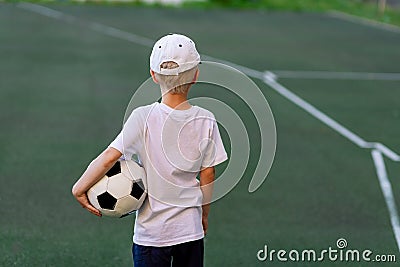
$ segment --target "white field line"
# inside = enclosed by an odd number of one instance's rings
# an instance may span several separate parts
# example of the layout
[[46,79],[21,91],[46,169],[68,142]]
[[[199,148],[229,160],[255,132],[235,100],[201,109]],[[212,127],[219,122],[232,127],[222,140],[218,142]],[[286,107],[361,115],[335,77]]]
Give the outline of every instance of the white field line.
[[372,27],[389,31],[397,33],[400,33],[400,27],[393,25],[381,22],[376,21],[369,19],[360,17],[337,11],[331,11],[327,13],[331,17],[335,18],[352,22],[354,23]]
[[400,252],[400,226],[399,217],[395,201],[391,184],[388,178],[386,169],[383,157],[380,151],[374,149],[371,153],[377,173],[381,189],[389,212],[391,224],[393,229],[394,235]]
[[94,22],[85,22],[73,16],[65,14],[59,11],[51,9],[47,7],[31,3],[25,2],[17,4],[17,7],[46,16],[52,18],[64,21],[72,24],[76,24],[81,25],[83,24],[92,30],[115,38],[120,39],[127,41],[147,47],[152,47],[154,42],[150,39],[115,28],[98,23]]
[[[277,75],[271,72],[262,72],[224,60],[219,59],[206,55],[202,55],[203,59],[214,60],[231,66],[241,71],[251,77],[262,80],[273,89],[286,98],[340,134],[345,137],[358,146],[362,148],[376,149],[389,158],[394,161],[400,161],[400,155],[391,150],[381,143],[371,142],[366,141],[337,122],[283,86],[276,81]],[[17,6],[26,10],[40,14],[45,16],[81,26],[84,25],[97,32],[116,38],[124,40],[147,47],[152,47],[154,41],[148,38],[126,32],[119,29],[101,24],[100,23],[83,21],[73,16],[42,6],[35,4],[22,2],[17,5]]]
[[207,55],[202,54],[202,58],[211,61],[213,61],[228,65],[235,68],[250,77],[255,78],[262,80],[263,80],[264,76],[264,73],[260,71],[255,70],[232,62],[220,59]]
[[376,149],[389,158],[394,161],[400,161],[400,156],[388,148],[384,145],[380,143],[372,142],[368,142],[348,129],[331,118],[289,90],[282,85],[277,82],[273,73],[269,72],[265,72],[263,81],[270,87],[293,103],[301,108],[317,119],[349,140],[361,148]]
[[400,73],[379,73],[357,72],[342,72],[320,71],[300,71],[278,70],[271,70],[278,78],[297,79],[320,79],[343,80],[373,80],[396,81],[400,81]]

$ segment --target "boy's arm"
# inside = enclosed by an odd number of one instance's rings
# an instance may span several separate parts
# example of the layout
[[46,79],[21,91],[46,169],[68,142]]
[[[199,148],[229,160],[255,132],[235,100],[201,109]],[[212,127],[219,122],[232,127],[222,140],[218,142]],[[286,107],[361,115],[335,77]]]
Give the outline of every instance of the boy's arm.
[[208,225],[208,217],[210,208],[210,204],[212,197],[213,188],[213,184],[215,177],[215,168],[213,167],[209,167],[200,171],[200,184],[203,196],[202,215],[202,219],[203,229],[205,234],[207,233]]
[[120,151],[119,151],[114,148],[109,147],[99,155],[96,159],[91,162],[86,170],[82,175],[79,180],[75,183],[72,189],[72,193],[79,203],[90,212],[97,216],[101,216],[101,212],[90,204],[87,195],[87,191],[105,175],[122,155]]

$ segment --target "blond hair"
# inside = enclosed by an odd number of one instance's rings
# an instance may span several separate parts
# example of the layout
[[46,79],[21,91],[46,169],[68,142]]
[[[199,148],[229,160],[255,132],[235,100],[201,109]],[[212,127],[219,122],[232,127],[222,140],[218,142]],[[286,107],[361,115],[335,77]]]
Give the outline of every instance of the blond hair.
[[[198,68],[197,66],[193,68],[178,74],[179,75],[163,75],[155,72],[155,76],[162,90],[162,94],[169,93],[176,94],[180,94],[187,93],[190,87],[194,83],[195,75]],[[161,64],[161,69],[173,69],[179,67],[177,63],[172,61],[168,61]]]

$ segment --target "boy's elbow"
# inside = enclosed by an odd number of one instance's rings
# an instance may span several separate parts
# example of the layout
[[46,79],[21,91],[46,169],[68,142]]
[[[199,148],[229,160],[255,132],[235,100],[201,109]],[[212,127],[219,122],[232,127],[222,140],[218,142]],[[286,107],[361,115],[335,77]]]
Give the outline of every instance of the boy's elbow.
[[214,177],[215,175],[215,168],[213,167],[208,167],[204,169],[201,172],[202,175],[208,177]]
[[78,190],[76,183],[72,186],[71,192],[74,197],[77,197],[79,195]]
[[213,167],[209,167],[204,169],[200,172],[200,178],[201,184],[205,184],[212,183],[214,181],[215,177],[215,168]]

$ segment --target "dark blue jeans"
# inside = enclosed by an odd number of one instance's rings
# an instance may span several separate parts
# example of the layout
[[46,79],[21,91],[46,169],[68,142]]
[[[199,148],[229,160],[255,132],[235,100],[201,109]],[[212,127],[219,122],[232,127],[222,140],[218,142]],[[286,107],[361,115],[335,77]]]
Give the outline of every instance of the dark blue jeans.
[[171,246],[163,247],[142,246],[137,244],[133,244],[132,251],[133,257],[134,267],[198,267],[203,267],[204,257],[204,247],[203,238],[198,240],[192,241]]

